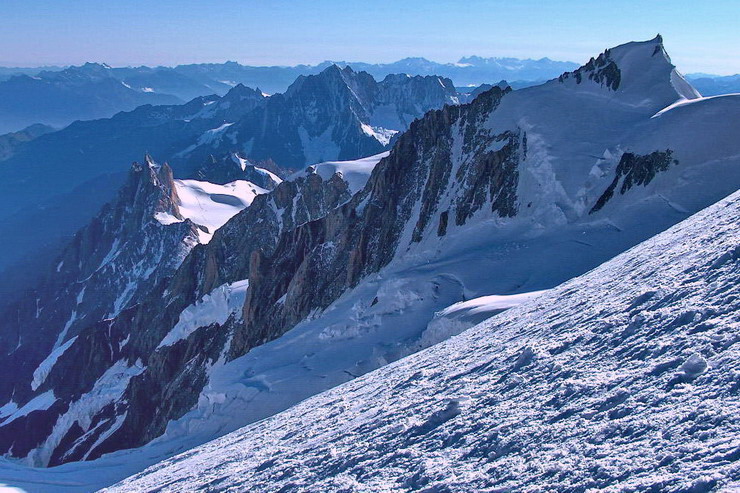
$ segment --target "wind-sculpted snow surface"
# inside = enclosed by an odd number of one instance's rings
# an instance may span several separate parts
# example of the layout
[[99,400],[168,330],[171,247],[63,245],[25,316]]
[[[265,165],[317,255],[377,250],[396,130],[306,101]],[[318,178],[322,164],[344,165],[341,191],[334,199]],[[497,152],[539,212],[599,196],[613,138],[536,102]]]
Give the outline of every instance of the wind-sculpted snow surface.
[[491,319],[449,340],[310,399],[282,413],[173,458],[111,488],[107,491],[410,491],[654,491],[681,492],[734,491],[740,487],[740,324],[738,317],[740,286],[740,192],[735,194],[584,275]]

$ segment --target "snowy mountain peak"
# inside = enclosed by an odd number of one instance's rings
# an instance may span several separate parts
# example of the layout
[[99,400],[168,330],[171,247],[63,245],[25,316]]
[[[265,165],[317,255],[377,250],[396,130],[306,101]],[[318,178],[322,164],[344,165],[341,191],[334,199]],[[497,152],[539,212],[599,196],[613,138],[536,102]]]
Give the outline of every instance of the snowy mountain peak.
[[659,35],[650,40],[626,43],[604,51],[596,58],[592,58],[584,65],[572,72],[566,72],[558,78],[559,82],[583,88],[599,87],[619,93],[619,97],[628,103],[638,107],[664,107],[680,99],[694,99],[701,96],[675,68],[663,45],[663,38]]
[[336,64],[332,64],[317,74],[304,77],[299,77],[288,89],[285,93],[286,97],[293,97],[299,94],[304,94],[313,95],[319,92],[328,91],[332,92],[331,96],[336,97],[338,91],[349,90],[354,92],[354,96],[360,99],[366,99],[364,93],[368,87],[372,85],[375,81],[370,75],[365,72],[356,72],[348,66],[342,68]]
[[253,89],[244,85],[239,83],[226,93],[223,98],[224,101],[237,100],[251,99],[260,100],[264,98],[261,91],[257,88],[258,89]]

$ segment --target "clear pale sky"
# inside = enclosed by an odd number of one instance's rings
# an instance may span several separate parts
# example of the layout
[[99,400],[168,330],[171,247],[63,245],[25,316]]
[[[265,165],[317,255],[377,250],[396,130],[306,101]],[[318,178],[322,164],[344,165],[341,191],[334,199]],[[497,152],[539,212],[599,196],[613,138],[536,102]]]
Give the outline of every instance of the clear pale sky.
[[409,56],[422,56],[439,62],[451,62],[467,55],[537,58],[544,57],[582,62],[606,48],[628,41],[650,39],[660,32],[673,61],[682,72],[740,73],[740,0],[589,0],[469,0],[465,1],[375,0],[366,1],[332,0],[0,0],[0,66],[24,66],[80,64],[86,61],[105,62],[113,66],[235,61],[253,65],[315,63],[325,60],[388,62]]

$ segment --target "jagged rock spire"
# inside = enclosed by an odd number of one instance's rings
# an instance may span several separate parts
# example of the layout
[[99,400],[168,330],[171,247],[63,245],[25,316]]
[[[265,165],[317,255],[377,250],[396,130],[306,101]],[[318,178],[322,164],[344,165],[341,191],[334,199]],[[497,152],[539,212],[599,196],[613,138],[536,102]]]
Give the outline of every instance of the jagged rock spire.
[[182,219],[178,206],[180,202],[175,185],[173,173],[171,168],[166,162],[160,166],[147,152],[144,157],[144,164],[133,163],[126,183],[119,193],[119,199],[128,205],[130,213],[142,221],[146,221],[157,213],[168,213],[178,219]]

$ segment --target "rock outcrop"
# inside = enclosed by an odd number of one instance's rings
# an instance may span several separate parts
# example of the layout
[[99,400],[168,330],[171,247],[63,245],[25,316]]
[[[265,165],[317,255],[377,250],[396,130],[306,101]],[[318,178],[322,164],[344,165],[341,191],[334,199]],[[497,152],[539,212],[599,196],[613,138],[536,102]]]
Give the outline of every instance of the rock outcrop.
[[288,173],[276,165],[271,159],[255,162],[237,152],[232,152],[218,158],[212,155],[207,158],[204,164],[195,171],[192,175],[194,179],[219,184],[225,184],[237,180],[246,180],[264,189],[271,190],[277,186]]
[[[105,206],[90,224],[77,233],[58,258],[53,269],[39,286],[0,314],[0,345],[6,354],[0,360],[0,373],[14,377],[0,379],[0,394],[5,402],[26,402],[35,394],[42,394],[54,386],[53,366],[84,328],[101,320],[116,318],[127,308],[140,302],[145,294],[172,275],[193,246],[198,243],[198,226],[180,216],[177,195],[171,169],[167,164],[158,165],[148,156],[143,164],[133,163],[127,182],[114,202]],[[29,415],[14,421],[13,428],[2,427],[0,438],[3,448],[23,454],[38,444],[34,440],[37,433],[18,433],[18,425],[30,430],[45,428]],[[76,360],[76,371],[66,374],[63,385],[84,379],[85,367],[79,365],[86,360]],[[183,221],[165,226],[155,219],[156,213],[166,213]]]

